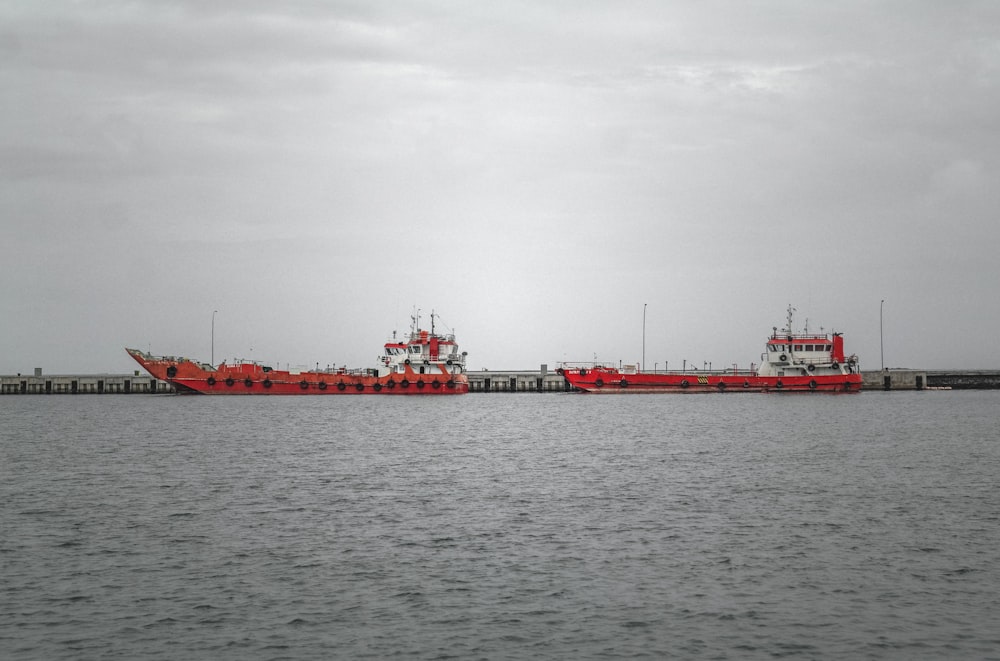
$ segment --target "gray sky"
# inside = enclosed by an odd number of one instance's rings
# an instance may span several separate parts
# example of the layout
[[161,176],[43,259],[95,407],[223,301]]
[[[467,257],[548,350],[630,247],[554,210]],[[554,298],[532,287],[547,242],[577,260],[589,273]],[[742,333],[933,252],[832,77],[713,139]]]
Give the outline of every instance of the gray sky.
[[393,328],[405,330],[414,305],[454,329],[473,369],[529,369],[563,360],[641,361],[645,304],[646,367],[711,362],[716,367],[759,360],[765,338],[792,303],[811,329],[840,330],[867,370],[880,367],[880,302],[883,298],[886,366],[999,368],[1000,270],[1000,3],[923,1],[573,2],[213,2],[0,0],[0,373],[127,371],[135,368],[124,345],[209,360],[215,309],[215,358],[251,357],[275,364],[370,366]]

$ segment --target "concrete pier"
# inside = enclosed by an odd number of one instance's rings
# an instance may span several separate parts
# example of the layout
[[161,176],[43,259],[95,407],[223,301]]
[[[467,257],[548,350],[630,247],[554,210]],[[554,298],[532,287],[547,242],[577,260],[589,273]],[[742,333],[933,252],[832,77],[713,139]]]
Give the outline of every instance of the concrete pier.
[[548,370],[546,365],[542,365],[538,371],[467,371],[471,393],[504,392],[567,392],[571,389],[563,377],[557,373]]
[[67,375],[42,375],[40,370],[36,369],[34,375],[12,375],[0,376],[0,395],[13,394],[134,394],[173,393],[174,389],[170,384],[156,379],[147,374],[136,371],[131,374]]
[[923,390],[931,386],[928,382],[928,375],[926,371],[919,370],[892,368],[879,371],[862,371],[863,385],[863,390]]

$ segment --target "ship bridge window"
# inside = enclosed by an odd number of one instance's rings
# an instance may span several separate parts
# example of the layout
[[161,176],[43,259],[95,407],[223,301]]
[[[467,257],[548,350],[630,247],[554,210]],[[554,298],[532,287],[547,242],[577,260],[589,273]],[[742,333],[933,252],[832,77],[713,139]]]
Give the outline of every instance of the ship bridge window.
[[413,354],[420,354],[421,352],[421,346],[419,345],[411,345],[409,348],[410,353]]
[[799,344],[795,345],[794,346],[794,350],[797,351],[803,351],[803,345]]
[[814,345],[806,345],[805,348],[805,350],[810,352],[814,351]]

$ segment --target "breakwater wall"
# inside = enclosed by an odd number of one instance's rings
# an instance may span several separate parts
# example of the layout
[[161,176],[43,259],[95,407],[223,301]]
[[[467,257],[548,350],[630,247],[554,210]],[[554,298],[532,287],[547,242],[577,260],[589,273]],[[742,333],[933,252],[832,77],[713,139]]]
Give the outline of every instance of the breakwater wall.
[[936,370],[927,372],[927,379],[929,387],[960,389],[1000,389],[1000,370]]

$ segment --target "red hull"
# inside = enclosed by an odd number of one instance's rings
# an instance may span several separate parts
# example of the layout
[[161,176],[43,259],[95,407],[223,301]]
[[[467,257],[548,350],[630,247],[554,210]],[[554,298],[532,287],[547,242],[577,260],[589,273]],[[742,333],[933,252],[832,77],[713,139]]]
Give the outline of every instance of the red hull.
[[[219,395],[450,395],[463,394],[469,392],[468,377],[461,370],[444,364],[405,366],[405,373],[378,377],[373,375],[374,370],[338,370],[294,373],[271,369],[252,363],[214,367],[184,358],[158,357],[128,348],[128,353],[154,377],[171,383],[178,392]],[[437,373],[420,373],[420,369],[437,369]]]
[[561,373],[570,385],[584,392],[609,394],[618,393],[681,393],[732,392],[859,392],[862,387],[862,377],[859,373],[849,374],[786,376],[760,376],[754,373],[653,373],[639,372],[625,374],[614,368],[594,367],[575,369],[560,369]]

